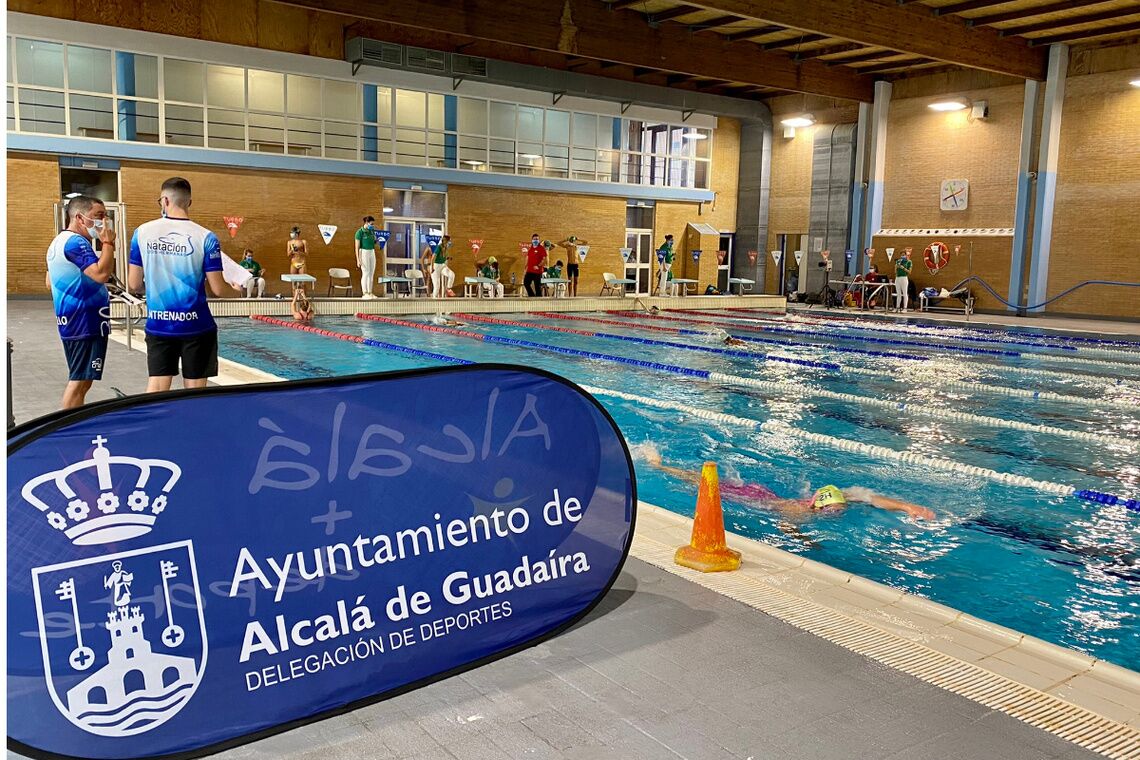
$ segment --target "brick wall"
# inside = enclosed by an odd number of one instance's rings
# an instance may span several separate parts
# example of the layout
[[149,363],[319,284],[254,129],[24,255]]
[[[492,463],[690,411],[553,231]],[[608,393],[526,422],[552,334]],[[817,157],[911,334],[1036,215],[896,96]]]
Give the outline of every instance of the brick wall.
[[[591,249],[581,268],[579,294],[596,294],[602,286],[602,272],[612,272],[620,276],[625,269],[618,249],[625,245],[625,200],[618,198],[451,185],[448,194],[448,228],[454,242],[454,259],[452,266],[459,278],[473,272],[474,255],[468,242],[471,238],[484,240],[480,255],[494,255],[499,260],[502,282],[509,282],[513,272],[521,285],[525,271],[525,257],[521,254],[519,244],[529,242],[531,233],[537,231],[542,238],[558,242],[571,234],[589,241]],[[551,257],[565,261],[563,249],[556,248]]]
[[[777,120],[773,138],[768,238],[765,249],[761,254],[767,256],[769,264],[762,293],[778,293],[779,268],[772,261],[769,251],[777,249],[777,236],[781,234],[807,234],[809,224],[813,148],[815,127],[797,129],[795,137],[791,139],[785,138]],[[794,261],[789,250],[789,261]]]
[[[1140,283],[1140,212],[1140,89],[1129,86],[1129,80],[1140,77],[1140,68],[1132,71],[1073,77],[1067,81],[1062,120],[1057,189],[1048,285],[1049,297],[1085,280],[1099,279]],[[1046,312],[1140,318],[1140,290],[1089,286],[1047,308]]]
[[[190,217],[217,234],[225,253],[238,260],[247,246],[266,270],[267,293],[289,293],[279,278],[289,267],[285,252],[291,226],[299,225],[310,249],[308,272],[318,278],[316,292],[326,292],[329,267],[348,268],[357,279],[353,235],[365,213],[381,219],[381,181],[371,179],[331,175],[299,174],[202,166],[123,163],[121,171],[121,197],[126,206],[129,231],[157,216],[157,200],[162,182],[174,174],[190,180],[195,194]],[[335,224],[339,228],[330,246],[324,245],[316,224]],[[225,228],[223,216],[239,216],[245,219],[233,239]]]
[[48,295],[45,283],[47,249],[57,232],[52,206],[59,200],[60,180],[58,158],[9,155],[7,162],[7,261],[7,293]]

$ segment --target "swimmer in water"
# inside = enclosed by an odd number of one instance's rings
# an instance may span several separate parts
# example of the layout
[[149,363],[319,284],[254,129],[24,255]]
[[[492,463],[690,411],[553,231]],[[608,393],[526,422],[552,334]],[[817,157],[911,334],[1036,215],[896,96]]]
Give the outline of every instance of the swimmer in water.
[[431,317],[430,321],[433,325],[452,327],[463,327],[467,325],[442,314],[436,314]]
[[[842,489],[830,484],[817,490],[811,497],[804,499],[789,499],[778,496],[765,486],[754,483],[737,484],[721,481],[720,488],[723,497],[743,505],[775,511],[789,517],[805,517],[822,514],[838,514],[845,510],[849,502],[866,503],[881,510],[904,513],[915,519],[935,519],[935,513],[929,509],[902,501],[879,495],[865,488],[854,486]],[[695,486],[699,485],[700,473],[664,465],[659,452],[651,444],[641,447],[645,460],[651,466]]]

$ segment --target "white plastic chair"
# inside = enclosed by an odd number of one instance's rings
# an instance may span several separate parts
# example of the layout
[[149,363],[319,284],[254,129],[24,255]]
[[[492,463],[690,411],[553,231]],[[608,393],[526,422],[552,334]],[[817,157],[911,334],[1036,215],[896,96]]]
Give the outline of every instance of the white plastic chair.
[[417,290],[422,291],[425,298],[427,293],[427,287],[424,275],[422,271],[418,269],[406,269],[404,272],[404,277],[412,281],[409,285],[411,296],[415,298]]
[[[331,296],[334,290],[342,290],[347,291],[347,297],[352,297],[353,293],[352,279],[349,270],[342,268],[330,268],[328,272],[330,279],[327,295]],[[337,284],[338,280],[344,280],[347,284]]]
[[611,272],[602,272],[604,283],[599,295],[613,294],[617,293],[624,297],[626,293],[625,285],[636,285],[636,281],[632,279],[621,279]]

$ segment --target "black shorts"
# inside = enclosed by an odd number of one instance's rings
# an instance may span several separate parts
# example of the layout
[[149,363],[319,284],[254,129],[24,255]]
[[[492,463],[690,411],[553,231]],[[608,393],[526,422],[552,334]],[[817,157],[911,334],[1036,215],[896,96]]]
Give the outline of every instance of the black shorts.
[[572,278],[579,277],[579,264],[567,264],[567,277]]
[[148,373],[150,377],[179,375],[179,365],[181,361],[181,374],[184,379],[206,379],[218,375],[218,362],[217,358],[218,346],[216,329],[200,334],[182,337],[163,336],[147,333],[146,338]]
[[101,381],[108,343],[108,337],[94,337],[68,340],[63,341],[64,349],[69,371],[69,381]]

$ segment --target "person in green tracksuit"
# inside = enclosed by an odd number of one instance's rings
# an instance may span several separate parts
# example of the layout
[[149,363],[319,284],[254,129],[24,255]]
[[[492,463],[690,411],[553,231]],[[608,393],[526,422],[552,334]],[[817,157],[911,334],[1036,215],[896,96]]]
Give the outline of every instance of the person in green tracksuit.
[[897,309],[904,311],[908,310],[909,300],[909,275],[913,266],[908,250],[904,250],[900,256],[896,263],[896,273],[895,284],[896,292],[895,296]]
[[659,273],[657,295],[664,296],[667,294],[668,282],[671,278],[671,271],[674,255],[674,240],[673,235],[665,235],[665,241],[662,246],[658,249],[657,253],[659,264]]
[[441,299],[448,295],[453,295],[452,288],[455,275],[448,265],[449,254],[452,243],[449,235],[444,235],[433,250],[433,266],[432,270],[433,298]]

